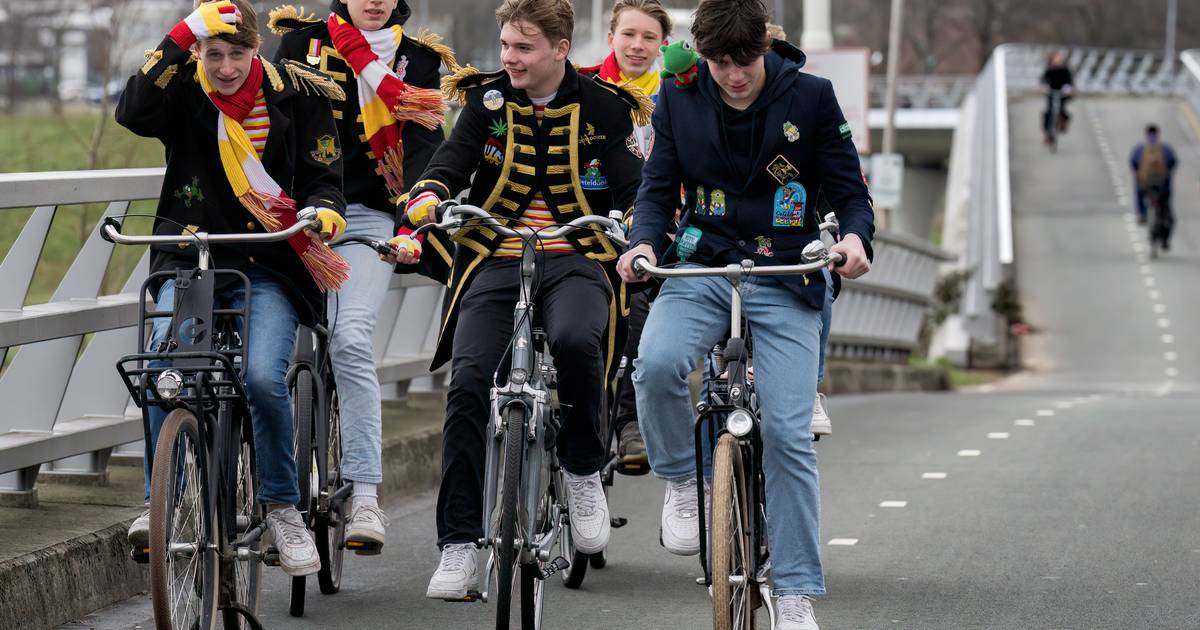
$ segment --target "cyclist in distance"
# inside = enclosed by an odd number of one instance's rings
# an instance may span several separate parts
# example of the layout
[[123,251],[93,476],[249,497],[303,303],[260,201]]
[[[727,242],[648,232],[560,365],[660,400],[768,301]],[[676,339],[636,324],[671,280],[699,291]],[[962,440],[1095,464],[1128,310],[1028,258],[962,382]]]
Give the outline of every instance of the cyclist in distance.
[[[439,66],[444,64],[449,72],[458,69],[452,52],[435,36],[403,28],[412,12],[404,0],[332,0],[327,17],[318,18],[288,4],[272,11],[270,27],[283,36],[276,60],[288,59],[316,67],[336,80],[348,97],[333,104],[344,155],[348,234],[393,241],[393,246],[416,252],[422,247],[406,235],[412,231],[399,225],[408,192],[443,139],[441,124],[445,105],[439,94]],[[381,396],[372,341],[377,317],[389,289],[395,257],[382,261],[367,247],[351,244],[337,249],[351,265],[350,279],[329,299],[330,345],[340,410],[343,475],[354,484],[346,540],[382,547],[388,518],[377,505],[378,485],[382,480],[382,435]],[[447,268],[449,243],[438,242],[425,260]],[[397,120],[393,112],[404,105],[404,120]]]
[[1040,82],[1047,85],[1047,106],[1043,114],[1043,129],[1045,133],[1045,140],[1048,145],[1051,141],[1050,132],[1050,120],[1053,104],[1054,92],[1058,91],[1061,96],[1060,101],[1059,120],[1052,122],[1059,126],[1059,132],[1065,134],[1070,118],[1067,108],[1073,89],[1073,78],[1071,70],[1066,64],[1066,55],[1060,51],[1056,51],[1051,55],[1046,68],[1041,77]]
[[1130,157],[1130,166],[1133,172],[1135,183],[1136,210],[1139,224],[1147,223],[1149,208],[1147,204],[1149,195],[1156,194],[1166,223],[1162,242],[1164,250],[1169,250],[1169,240],[1174,221],[1174,215],[1171,204],[1172,180],[1178,162],[1176,153],[1171,145],[1161,140],[1159,126],[1150,123],[1145,129],[1145,138],[1133,148]]
[[[449,139],[440,147],[410,194],[406,215],[415,226],[429,222],[437,205],[470,186],[469,204],[483,208],[510,227],[526,226],[536,230],[582,216],[632,208],[643,162],[629,142],[635,123],[644,124],[652,105],[640,91],[581,76],[568,59],[575,22],[569,0],[507,0],[496,10],[503,70],[484,74],[469,66],[446,78],[442,88],[465,104]],[[433,368],[452,362],[443,438],[442,477],[437,506],[437,526],[441,560],[426,592],[431,599],[461,599],[476,584],[475,545],[482,534],[485,431],[489,416],[489,392],[504,361],[513,328],[523,242],[479,228],[459,231],[444,321]],[[567,474],[567,495],[572,535],[581,553],[598,553],[607,547],[611,521],[599,474],[608,456],[599,431],[601,408],[626,301],[625,290],[615,272],[616,246],[596,232],[574,231],[561,240],[535,239],[540,261],[536,295],[552,355],[559,369],[558,391],[565,411],[557,438],[558,457]]]
[[[768,13],[761,0],[702,0],[695,12],[692,33],[701,57],[697,79],[684,88],[665,81],[653,119],[656,145],[643,172],[630,239],[632,247],[617,265],[626,282],[637,279],[631,265],[635,257],[712,266],[751,260],[758,264],[798,264],[803,247],[818,237],[820,219],[815,201],[820,190],[838,215],[843,237],[831,250],[846,257],[838,272],[853,279],[870,268],[873,211],[850,131],[828,80],[802,73],[803,53],[788,43],[767,38]],[[809,597],[826,593],[819,546],[819,491],[811,424],[817,378],[821,313],[826,294],[824,274],[746,279],[743,285],[744,312],[754,333],[755,380],[761,414],[769,547],[779,611],[778,630],[817,629]],[[700,551],[692,411],[687,377],[697,359],[725,337],[725,327],[712,325],[730,312],[729,284],[721,278],[673,278],[665,281],[646,323],[633,379],[652,471],[667,482],[661,525],[662,544],[672,553],[689,556]],[[681,183],[686,191],[686,214],[676,239],[668,249],[667,229],[675,212]]]
[[[603,80],[618,85],[632,82],[655,102],[660,86],[658,56],[672,30],[671,18],[659,0],[617,0],[612,9],[608,42],[611,52],[600,65],[579,69],[580,74],[599,76]],[[637,419],[636,402],[631,380],[633,368],[627,368],[622,378],[619,400],[613,402],[620,407],[617,419],[618,453],[625,465],[646,465],[648,461]],[[650,308],[650,296],[646,290],[629,296],[628,334],[623,354],[631,364],[636,357],[643,325]],[[652,151],[654,140],[652,126],[648,124],[635,128],[634,139],[638,153],[644,158]]]
[[[258,57],[260,41],[255,10],[246,0],[203,2],[171,31],[138,72],[129,79],[116,109],[117,122],[139,135],[159,139],[166,147],[166,172],[153,229],[155,234],[265,232],[295,224],[296,207],[316,209],[321,236],[304,231],[281,243],[212,247],[213,267],[240,270],[252,281],[249,329],[245,378],[257,457],[257,501],[267,506],[270,529],[284,572],[296,576],[318,572],[320,560],[312,538],[294,504],[300,499],[293,449],[292,407],[286,375],[300,323],[314,324],[326,291],[336,289],[348,272],[347,264],[324,243],[345,229],[341,153],[328,97],[342,94],[328,77],[291,63],[274,64]],[[196,245],[172,245],[152,248],[151,271],[190,269],[197,267]],[[241,283],[219,276],[227,284],[216,288],[220,308],[241,308],[248,298]],[[150,470],[156,438],[166,415],[161,408],[150,409],[150,438],[146,443],[146,492],[149,497]],[[150,351],[166,351],[179,331],[170,331],[170,318],[154,319]],[[175,281],[170,278],[154,288],[158,310],[171,310],[175,302]],[[128,530],[132,545],[148,546],[149,517],[143,513]]]

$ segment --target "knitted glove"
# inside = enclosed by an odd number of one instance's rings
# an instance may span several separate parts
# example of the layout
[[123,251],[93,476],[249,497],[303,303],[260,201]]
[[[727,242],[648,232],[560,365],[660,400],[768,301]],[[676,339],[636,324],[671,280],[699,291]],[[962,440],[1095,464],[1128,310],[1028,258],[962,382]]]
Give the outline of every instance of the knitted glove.
[[169,35],[181,49],[187,50],[199,40],[223,34],[234,34],[237,30],[236,26],[241,20],[241,13],[234,4],[227,0],[202,3],[188,16],[173,27]]
[[413,225],[418,227],[436,220],[433,213],[441,201],[435,193],[427,191],[410,199],[407,203],[405,208],[408,221]]
[[320,223],[320,227],[319,231],[322,238],[326,241],[332,240],[345,231],[347,223],[345,219],[334,210],[323,208],[317,209],[317,219]]
[[418,240],[407,234],[399,234],[388,241],[388,243],[397,253],[397,257],[402,262],[409,262],[402,259],[402,252],[410,253],[413,263],[420,260],[422,249],[422,243]]

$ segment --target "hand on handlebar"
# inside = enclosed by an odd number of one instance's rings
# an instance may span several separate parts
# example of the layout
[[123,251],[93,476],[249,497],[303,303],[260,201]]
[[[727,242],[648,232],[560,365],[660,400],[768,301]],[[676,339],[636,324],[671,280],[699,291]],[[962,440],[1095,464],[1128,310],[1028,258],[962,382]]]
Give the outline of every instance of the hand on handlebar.
[[641,257],[648,259],[649,264],[653,266],[657,264],[657,259],[652,246],[647,243],[642,243],[631,249],[621,256],[618,262],[617,267],[618,273],[625,282],[637,282],[646,279],[643,275],[637,273],[633,268],[633,263],[634,259]]
[[405,207],[406,216],[409,222],[415,227],[419,227],[436,221],[436,214],[435,210],[441,202],[437,195],[431,192],[424,192],[409,200]]
[[336,211],[326,208],[318,208],[308,207],[297,213],[297,219],[301,222],[312,220],[317,221],[316,229],[306,228],[311,232],[319,233],[320,238],[326,241],[334,240],[345,231],[347,224],[345,218]]
[[391,246],[392,252],[390,255],[380,255],[381,259],[387,263],[394,264],[410,265],[419,262],[422,251],[422,243],[408,234],[399,234],[388,241],[388,245]]
[[843,257],[841,262],[831,262],[828,269],[837,272],[844,277],[854,280],[870,271],[870,263],[866,255],[865,249],[860,238],[857,234],[851,233],[846,235],[830,249],[830,254],[839,254]]

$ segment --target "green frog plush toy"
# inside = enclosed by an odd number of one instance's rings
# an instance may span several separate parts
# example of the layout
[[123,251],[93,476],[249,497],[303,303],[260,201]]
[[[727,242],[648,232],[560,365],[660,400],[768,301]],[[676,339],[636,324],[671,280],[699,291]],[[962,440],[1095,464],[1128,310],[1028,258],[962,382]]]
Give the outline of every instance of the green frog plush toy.
[[674,85],[679,88],[688,88],[694,83],[698,75],[698,68],[697,64],[699,57],[688,42],[682,40],[659,48],[662,53],[663,63],[662,78],[674,77]]

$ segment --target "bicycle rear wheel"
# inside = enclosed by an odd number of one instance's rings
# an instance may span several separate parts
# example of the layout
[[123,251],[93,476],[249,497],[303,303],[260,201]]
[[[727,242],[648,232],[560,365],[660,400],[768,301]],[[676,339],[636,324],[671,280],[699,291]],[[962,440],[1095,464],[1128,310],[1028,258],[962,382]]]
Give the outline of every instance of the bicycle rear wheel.
[[[311,526],[314,510],[312,484],[315,469],[313,432],[314,420],[314,387],[312,371],[302,369],[297,372],[293,393],[295,458],[300,498],[296,505],[303,515],[306,525]],[[289,614],[294,617],[300,617],[304,614],[306,580],[305,576],[292,576],[291,583]]]
[[[232,530],[225,535],[231,545],[265,517],[264,507],[256,501],[255,462],[251,433],[247,431],[243,434],[236,457],[236,461],[230,468],[235,474],[234,480],[236,484],[232,512]],[[223,567],[223,573],[228,570],[232,589],[238,604],[252,615],[257,615],[257,605],[261,589],[262,562],[256,555],[245,559],[237,558]],[[225,609],[223,616],[225,629],[248,630],[252,628],[244,616],[235,611]],[[244,547],[258,553],[262,544],[260,539]]]
[[[345,548],[345,538],[347,515],[347,499],[330,502],[328,513],[316,515],[313,526],[316,544],[322,567],[317,574],[320,589],[323,594],[336,594],[340,589]],[[341,462],[340,427],[340,408],[336,389],[331,389],[328,419],[327,481],[323,486],[331,496],[343,485]]]
[[215,622],[218,599],[218,559],[214,546],[217,530],[214,519],[215,505],[209,486],[205,445],[200,440],[197,418],[187,409],[176,409],[167,416],[157,442],[151,477],[150,534],[150,589],[157,630],[193,629],[208,630]]
[[719,439],[713,457],[713,470],[711,551],[713,623],[714,630],[743,630],[754,628],[754,617],[751,599],[754,586],[750,556],[750,543],[747,524],[753,507],[747,504],[745,477],[740,450],[734,437],[726,432]]
[[523,406],[514,404],[504,410],[505,432],[503,440],[504,463],[501,495],[499,499],[499,540],[496,546],[496,561],[497,579],[495,600],[497,607],[496,630],[507,630],[510,624],[511,604],[514,576],[517,559],[515,542],[517,527],[524,440],[524,424],[525,410]]

